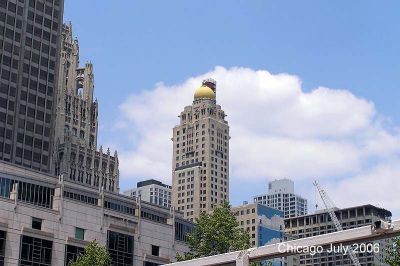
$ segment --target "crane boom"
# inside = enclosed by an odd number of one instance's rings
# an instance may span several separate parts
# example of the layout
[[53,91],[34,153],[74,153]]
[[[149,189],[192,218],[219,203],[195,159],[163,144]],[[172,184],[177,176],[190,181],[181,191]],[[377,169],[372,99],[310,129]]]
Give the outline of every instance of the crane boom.
[[[321,187],[317,181],[316,182],[315,180],[314,185],[317,189],[326,208],[330,216],[330,217],[334,224],[337,231],[343,231],[342,225],[340,221],[338,219],[334,211],[335,206],[334,204],[327,194],[325,190]],[[361,265],[353,249],[349,245],[349,255],[354,265],[359,266]]]

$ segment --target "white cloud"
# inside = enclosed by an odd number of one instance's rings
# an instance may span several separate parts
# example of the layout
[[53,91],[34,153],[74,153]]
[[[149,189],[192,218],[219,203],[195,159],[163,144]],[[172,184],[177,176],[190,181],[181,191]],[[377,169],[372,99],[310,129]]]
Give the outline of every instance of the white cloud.
[[353,177],[338,181],[337,182],[331,181],[328,186],[328,190],[333,191],[340,191],[340,197],[335,197],[335,201],[338,206],[345,207],[366,204],[372,204],[389,210],[393,212],[398,216],[400,213],[399,205],[400,201],[399,196],[400,186],[400,182],[397,181],[400,175],[400,160],[396,159],[396,160],[386,162],[378,165]]
[[[374,186],[373,180],[375,175],[382,179],[382,188],[394,192],[396,187],[390,185],[396,170],[390,171],[391,164],[387,165],[387,160],[399,159],[400,141],[397,129],[392,125],[386,125],[380,118],[372,102],[358,97],[346,90],[338,90],[320,87],[308,92],[303,91],[299,77],[287,74],[272,74],[263,70],[257,71],[246,68],[230,68],[217,67],[206,74],[187,79],[184,83],[171,86],[160,83],[153,88],[132,95],[120,106],[121,119],[115,123],[114,130],[121,132],[119,142],[120,165],[121,175],[123,179],[157,178],[169,183],[171,178],[172,144],[171,139],[172,129],[179,121],[177,117],[186,105],[190,105],[193,99],[193,93],[204,78],[214,78],[217,82],[217,101],[226,112],[232,138],[230,142],[231,151],[230,155],[232,187],[247,179],[257,179],[289,177],[293,179],[311,183],[313,179],[337,180],[336,184],[346,193],[339,200],[344,200],[350,196],[352,200],[372,202],[371,195],[365,195],[360,192],[357,197],[352,197],[350,187],[357,188],[356,184],[364,178],[369,182],[362,182],[362,187],[368,191],[382,189],[378,186]],[[387,199],[387,193],[375,193],[377,203]],[[394,200],[393,208],[400,212],[400,197]]]

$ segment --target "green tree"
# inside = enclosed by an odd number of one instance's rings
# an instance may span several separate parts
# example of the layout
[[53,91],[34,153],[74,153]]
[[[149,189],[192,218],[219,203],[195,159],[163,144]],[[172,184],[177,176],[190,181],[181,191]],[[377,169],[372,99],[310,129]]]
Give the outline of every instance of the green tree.
[[391,266],[400,266],[400,238],[395,238],[393,242],[393,245],[389,248],[388,252],[388,256],[385,260],[385,262]]
[[238,223],[231,210],[229,203],[225,202],[220,206],[216,207],[212,213],[201,213],[199,217],[196,220],[196,226],[194,232],[188,235],[188,242],[190,251],[183,254],[184,255],[177,254],[177,260],[180,261],[188,260],[196,258],[203,257],[234,251],[246,249],[250,248],[250,235],[242,229],[238,227]]
[[84,254],[80,255],[75,262],[70,261],[68,265],[69,266],[109,266],[111,263],[111,258],[106,248],[101,246],[94,240],[88,245],[85,248]]

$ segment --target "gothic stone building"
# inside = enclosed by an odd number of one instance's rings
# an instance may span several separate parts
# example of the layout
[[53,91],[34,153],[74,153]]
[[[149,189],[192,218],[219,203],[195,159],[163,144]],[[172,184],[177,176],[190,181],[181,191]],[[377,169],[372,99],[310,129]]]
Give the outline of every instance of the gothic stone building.
[[79,67],[79,47],[78,40],[72,38],[72,24],[67,25],[63,25],[62,36],[62,47],[59,72],[59,81],[57,105],[56,117],[55,140],[55,149],[56,153],[55,157],[54,170],[55,175],[63,175],[65,179],[82,184],[107,190],[117,192],[119,191],[119,184],[118,157],[116,152],[112,155],[108,149],[105,153],[100,145],[99,151],[97,147],[98,121],[98,102],[94,98],[94,80],[93,65],[87,62],[84,67]]

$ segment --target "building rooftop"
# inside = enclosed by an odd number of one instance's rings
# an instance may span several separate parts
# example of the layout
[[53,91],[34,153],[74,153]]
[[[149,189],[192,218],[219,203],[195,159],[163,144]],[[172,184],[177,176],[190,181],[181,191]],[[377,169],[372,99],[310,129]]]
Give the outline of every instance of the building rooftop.
[[146,186],[151,185],[157,185],[169,188],[171,188],[171,186],[165,184],[160,181],[153,179],[148,179],[150,180],[146,180],[138,182],[137,183],[137,188]]
[[[360,205],[351,207],[341,208],[334,207],[335,212],[338,211],[344,211],[352,209],[356,209],[361,208],[368,207],[372,208],[378,212],[374,214],[378,214],[380,216],[390,218],[392,215],[393,214],[389,211],[383,208],[378,207],[371,204],[367,204],[363,205]],[[321,209],[323,210],[318,210],[313,213],[311,213],[304,215],[288,218],[285,220],[302,218],[306,217],[316,215],[327,213],[328,213],[328,210],[326,209]]]

